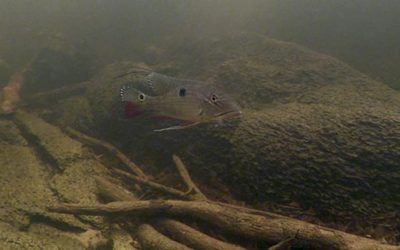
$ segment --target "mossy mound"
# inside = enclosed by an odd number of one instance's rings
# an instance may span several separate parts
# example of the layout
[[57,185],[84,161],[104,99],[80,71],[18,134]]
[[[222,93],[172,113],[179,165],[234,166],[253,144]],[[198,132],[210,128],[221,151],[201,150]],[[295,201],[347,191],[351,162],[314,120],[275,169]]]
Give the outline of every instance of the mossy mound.
[[395,117],[395,112],[389,113],[384,108],[373,110],[345,110],[317,104],[307,105],[291,103],[248,114],[229,141],[233,149],[226,158],[229,168],[222,169],[219,174],[223,175],[244,194],[243,197],[261,201],[268,200],[281,203],[297,202],[304,209],[312,208],[322,214],[334,217],[338,215],[349,218],[355,215],[366,217],[395,211],[400,204],[399,188],[397,184],[399,176],[398,161],[400,154],[400,119]]

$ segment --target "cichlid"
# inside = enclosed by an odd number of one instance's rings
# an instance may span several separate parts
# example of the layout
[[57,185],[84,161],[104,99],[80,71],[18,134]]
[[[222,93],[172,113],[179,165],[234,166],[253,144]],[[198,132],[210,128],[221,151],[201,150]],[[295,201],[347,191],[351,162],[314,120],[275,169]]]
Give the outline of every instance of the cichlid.
[[153,118],[161,118],[174,119],[182,121],[182,125],[154,130],[158,132],[168,130],[182,129],[194,126],[203,123],[217,122],[220,123],[223,121],[241,117],[241,111],[239,106],[230,96],[213,86],[199,81],[179,79],[156,73],[150,73],[146,78],[150,87],[156,95],[149,95],[137,89],[127,85],[123,86],[120,91],[121,100],[124,104],[124,117],[127,119],[135,117],[144,113],[150,113]]

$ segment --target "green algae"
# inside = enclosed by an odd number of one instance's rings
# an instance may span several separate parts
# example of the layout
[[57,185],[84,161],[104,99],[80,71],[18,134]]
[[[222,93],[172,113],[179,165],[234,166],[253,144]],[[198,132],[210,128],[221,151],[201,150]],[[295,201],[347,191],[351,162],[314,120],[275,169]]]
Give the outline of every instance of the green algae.
[[[1,135],[0,146],[0,168],[2,173],[0,177],[0,208],[0,235],[1,240],[0,247],[6,249],[86,249],[86,245],[82,241],[77,234],[93,227],[102,228],[108,227],[102,218],[82,216],[78,218],[70,215],[63,215],[47,212],[47,206],[61,202],[80,202],[88,204],[98,203],[96,186],[93,176],[106,174],[105,167],[97,161],[95,155],[84,149],[81,143],[70,138],[59,129],[35,116],[19,111],[16,117],[18,126],[11,120],[0,120]],[[59,168],[64,171],[54,171],[54,168]],[[48,159],[56,159],[54,162]]]
[[17,127],[15,125],[12,120],[0,120],[0,144],[11,145],[27,146],[27,143],[25,139],[21,136],[19,131]]
[[35,250],[44,249],[74,249],[78,250],[82,249],[86,249],[80,242],[69,235],[62,232],[56,229],[48,227],[44,225],[36,225],[28,231],[21,231],[9,225],[0,222],[0,248],[5,250],[10,249],[31,249]]

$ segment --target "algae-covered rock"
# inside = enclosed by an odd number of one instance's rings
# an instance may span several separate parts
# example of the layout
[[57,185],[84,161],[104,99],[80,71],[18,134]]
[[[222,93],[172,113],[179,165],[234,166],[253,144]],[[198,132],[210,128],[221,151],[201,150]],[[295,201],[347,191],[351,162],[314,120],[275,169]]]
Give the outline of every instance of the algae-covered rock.
[[257,200],[279,201],[283,203],[297,202],[304,208],[317,208],[320,212],[328,214],[359,215],[368,216],[379,213],[383,214],[395,210],[400,204],[399,186],[397,185],[400,175],[397,161],[400,157],[400,118],[395,116],[395,112],[389,113],[384,109],[364,111],[358,110],[343,110],[322,105],[289,104],[248,114],[230,139],[233,149],[226,159],[231,169],[225,168],[218,172],[225,176],[247,196]]
[[9,224],[0,223],[0,249],[30,249],[34,250],[45,249],[74,249],[78,250],[82,249],[87,249],[81,242],[70,235],[66,234],[59,230],[49,226],[36,224],[28,231],[21,231],[8,225]]
[[[0,162],[1,170],[0,183],[2,187],[0,198],[1,205],[0,216],[3,222],[7,222],[21,226],[29,224],[29,219],[26,213],[38,213],[43,212],[45,204],[55,203],[55,199],[45,183],[46,172],[43,166],[41,166],[30,149],[26,146],[12,145],[1,145],[0,156]],[[28,182],[25,180],[31,180]]]
[[83,224],[69,216],[47,213],[46,206],[58,203],[57,198],[49,186],[48,181],[50,177],[45,165],[37,159],[32,149],[26,146],[8,145],[1,145],[0,160],[0,166],[2,173],[0,177],[0,183],[2,187],[0,194],[0,200],[2,209],[0,211],[0,221],[9,223],[14,226],[22,228],[28,226],[31,222],[32,218],[40,218],[52,221],[57,221],[62,224],[68,224],[72,227],[81,228],[86,228]]
[[85,249],[105,246],[111,244],[100,231],[96,231],[96,235],[89,234],[95,224],[97,229],[108,227],[102,218],[82,216],[78,218],[74,216],[48,212],[46,207],[63,202],[70,202],[90,204],[98,203],[96,185],[93,177],[97,175],[106,176],[106,169],[90,151],[84,150],[81,143],[70,138],[58,128],[42,120],[34,115],[20,111],[15,116],[0,120],[0,186],[0,245],[0,249]]
[[87,178],[90,176],[94,176],[105,175],[105,169],[103,165],[96,161],[87,159],[78,161],[72,164],[61,174],[57,174],[52,178],[51,183],[52,188],[57,191],[58,195],[64,200],[73,203],[77,203],[92,204],[99,203],[96,195],[97,191],[97,187],[94,178]]
[[[52,125],[35,116],[24,112],[20,111],[16,114],[16,118],[20,126],[35,143],[38,148],[44,155],[54,169],[49,171],[56,173],[52,177],[48,184],[61,200],[65,202],[92,204],[98,202],[96,194],[97,192],[97,187],[95,182],[93,176],[106,174],[106,168],[100,163],[94,159],[95,155],[84,149],[82,144],[63,133],[59,128]],[[87,217],[87,219],[100,225],[104,221],[99,217]]]
[[10,120],[0,120],[0,131],[9,136],[14,136],[15,140],[10,140],[10,138],[1,136],[0,141],[0,168],[1,172],[0,179],[0,249],[47,249],[51,248],[74,249],[84,249],[78,240],[74,240],[69,234],[55,228],[49,229],[48,226],[41,224],[46,222],[64,228],[81,231],[89,227],[72,216],[48,213],[46,207],[59,202],[57,196],[49,186],[48,181],[51,177],[49,169],[37,157],[34,150],[30,146],[15,124]]
[[19,129],[17,128],[12,120],[0,120],[0,144],[10,145],[14,145],[27,146],[27,142],[26,141],[20,133]]
[[39,147],[46,151],[55,162],[57,168],[64,169],[68,165],[83,156],[84,152],[82,145],[78,142],[70,138],[60,131],[60,129],[56,127],[45,122],[39,118],[21,111],[16,114],[16,119],[27,132],[29,134],[34,138],[31,139],[36,140]]
[[[331,57],[317,53],[294,44],[272,40],[262,36],[244,35],[216,40],[206,39],[188,42],[182,47],[180,42],[171,45],[167,43],[163,57],[152,67],[156,70],[194,79],[207,79],[234,96],[244,109],[243,119],[218,127],[203,125],[185,130],[154,133],[152,129],[164,127],[164,122],[138,118],[127,121],[122,120],[119,98],[119,88],[122,84],[131,82],[140,86],[140,75],[131,75],[119,78],[114,77],[132,69],[136,64],[126,62],[115,63],[107,67],[95,77],[84,95],[91,111],[93,124],[88,124],[86,132],[105,138],[119,147],[139,161],[161,168],[170,165],[170,157],[175,152],[183,157],[194,176],[203,176],[205,180],[216,174],[241,198],[253,203],[287,204],[294,201],[304,209],[312,209],[322,218],[344,219],[348,216],[369,218],[379,214],[395,212],[400,205],[399,187],[400,165],[400,104],[399,93],[381,83],[374,81],[343,63]],[[64,119],[63,114],[59,112],[59,118]]]
[[87,99],[83,96],[73,96],[73,97],[63,100],[57,105],[55,109],[59,111],[56,112],[63,114],[58,121],[58,122],[64,126],[68,126],[83,130],[88,130],[94,127],[95,124],[93,120],[93,114],[89,103]]
[[[65,202],[71,203],[94,204],[98,204],[99,202],[97,195],[97,185],[93,177],[98,176],[106,176],[107,174],[105,167],[100,163],[94,160],[86,159],[82,159],[71,164],[60,174],[53,176],[49,184],[51,187],[57,194],[60,199]],[[99,227],[105,227],[103,217],[85,216],[79,216],[87,221],[90,221],[92,225],[95,224]]]

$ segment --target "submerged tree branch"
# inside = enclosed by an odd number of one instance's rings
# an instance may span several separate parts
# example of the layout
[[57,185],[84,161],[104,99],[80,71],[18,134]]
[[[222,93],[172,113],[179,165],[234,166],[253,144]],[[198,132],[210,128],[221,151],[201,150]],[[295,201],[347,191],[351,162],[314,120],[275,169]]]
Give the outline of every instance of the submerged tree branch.
[[199,231],[185,224],[175,220],[169,219],[160,219],[154,224],[167,232],[167,235],[174,239],[187,245],[195,249],[204,250],[244,250],[245,248],[218,240]]
[[174,188],[168,187],[159,183],[148,180],[150,179],[141,169],[138,165],[133,162],[124,154],[114,146],[106,142],[89,136],[75,130],[69,127],[64,130],[71,135],[76,137],[81,140],[89,144],[102,147],[108,151],[126,165],[136,176],[127,173],[118,169],[112,169],[116,173],[132,180],[141,185],[145,185],[146,186],[162,192],[166,194],[172,195],[179,198],[187,200],[203,200],[207,199],[197,186],[193,182],[185,166],[179,157],[174,154],[173,159],[182,178],[188,187],[189,191],[194,191],[194,194],[186,193],[181,191]]
[[192,249],[182,244],[171,239],[160,233],[150,225],[148,224],[143,224],[139,226],[139,227],[136,234],[141,245],[143,249],[153,250],[169,250],[173,249],[180,250],[188,250]]
[[100,146],[106,149],[116,157],[129,168],[132,172],[138,176],[143,179],[148,179],[148,178],[145,173],[141,170],[141,168],[134,163],[124,154],[114,146],[109,143],[100,140],[86,135],[75,130],[69,127],[68,127],[64,130],[71,135],[76,137],[81,140],[89,144],[93,145]]
[[181,177],[185,183],[188,189],[189,190],[185,193],[189,195],[193,192],[196,200],[207,200],[206,196],[204,195],[192,180],[188,172],[186,167],[182,161],[178,156],[174,154],[172,157],[176,167]]
[[[234,250],[243,250],[244,248],[231,244],[223,242],[205,234],[180,222],[170,219],[163,218],[165,219],[155,219],[154,222],[156,226],[166,232],[168,236],[175,240],[195,249],[214,250],[223,250],[227,249]],[[96,177],[97,184],[99,193],[101,196],[114,201],[136,201],[137,199],[134,195],[103,177]],[[149,237],[155,236],[159,238],[158,240],[165,240],[164,237],[159,235],[151,230],[141,231],[143,240],[143,237],[147,243]]]
[[147,201],[125,202],[113,202],[106,205],[91,205],[86,206],[74,204],[63,204],[59,206],[49,208],[50,211],[62,213],[74,214],[97,215],[126,215],[141,214],[152,215],[161,214],[169,216],[189,216],[193,218],[202,220],[227,232],[251,239],[272,242],[279,242],[298,233],[296,246],[324,249],[400,249],[400,247],[382,244],[373,240],[360,237],[343,232],[319,226],[289,218],[274,218],[268,219],[262,216],[245,213],[223,206],[211,202],[201,201],[155,200]]
[[[135,214],[169,217],[183,216],[201,220],[220,229],[224,232],[235,234],[248,239],[258,240],[276,243],[271,249],[285,249],[290,246],[321,249],[395,249],[400,250],[400,247],[383,244],[373,240],[361,237],[271,213],[225,203],[209,201],[192,180],[183,162],[174,154],[173,159],[181,177],[187,186],[189,191],[185,192],[166,186],[150,180],[137,165],[132,162],[121,152],[110,144],[87,136],[68,128],[70,133],[91,144],[102,146],[111,152],[129,167],[136,176],[115,168],[113,171],[138,183],[170,195],[192,201],[170,200],[159,200],[137,201],[135,197],[122,191],[110,182],[101,178],[97,180],[98,185],[104,188],[99,190],[113,200],[129,200],[125,202],[114,202],[104,205],[97,205],[87,206],[70,204],[63,204],[59,206],[49,208],[50,211],[64,213],[94,215],[118,215],[127,216]],[[155,225],[160,226],[173,238],[189,246],[199,249],[241,249],[241,247],[220,241],[202,233],[191,227],[180,222],[168,219],[160,220],[156,218]],[[191,249],[179,243],[174,241],[159,232],[148,224],[143,224],[139,227],[138,234],[139,240],[146,249],[164,249],[159,246],[169,246],[175,249]],[[296,235],[295,240],[292,235]]]
[[184,199],[188,199],[188,196],[183,192],[173,188],[160,184],[156,182],[144,179],[141,178],[133,175],[131,175],[123,171],[118,169],[114,169],[113,171],[118,174],[125,177],[130,179],[139,184],[142,185],[149,187],[155,190],[163,192],[165,194],[172,195],[179,198]]
[[114,184],[109,180],[103,177],[100,177],[96,176],[95,179],[97,186],[99,195],[105,198],[109,201],[133,201],[137,200],[136,196],[132,193],[126,190],[121,187]]

